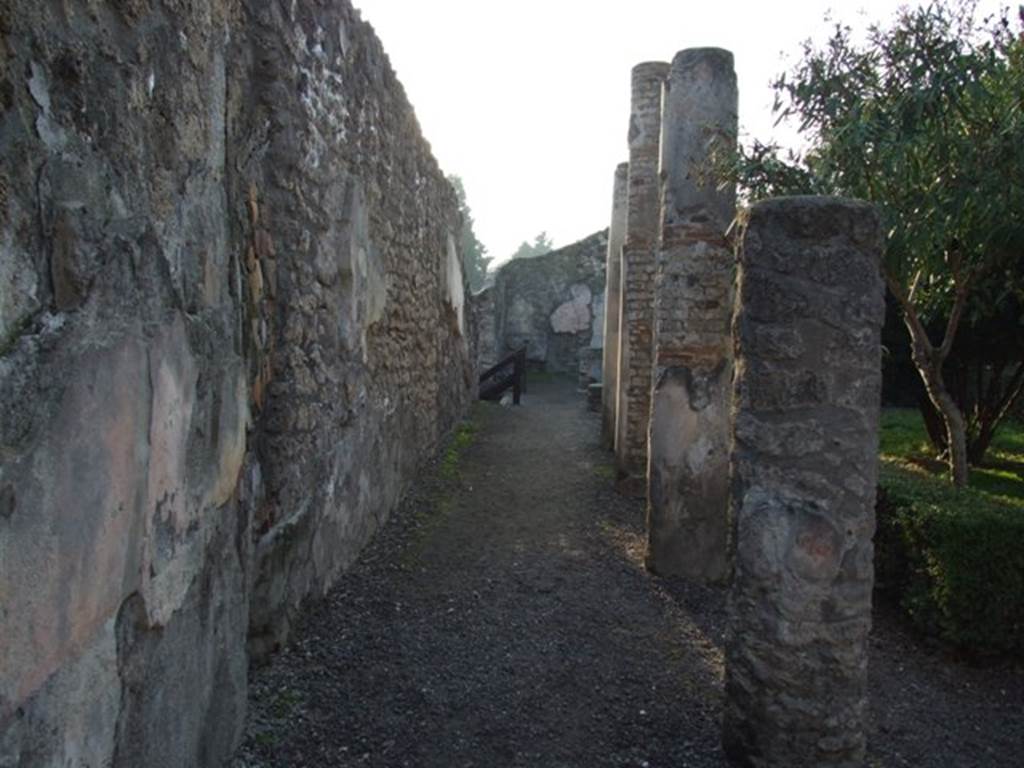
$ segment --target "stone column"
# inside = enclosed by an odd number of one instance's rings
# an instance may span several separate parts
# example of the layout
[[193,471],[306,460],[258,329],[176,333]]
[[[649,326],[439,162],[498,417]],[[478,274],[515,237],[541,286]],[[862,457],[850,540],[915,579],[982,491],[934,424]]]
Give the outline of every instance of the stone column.
[[736,142],[738,96],[732,53],[716,48],[686,49],[675,56],[664,90],[661,135],[661,233],[655,277],[654,320],[654,365],[649,434],[647,567],[655,572],[717,582],[728,577],[729,419],[732,374],[730,325],[732,312],[734,255],[725,238],[735,213],[735,188],[719,188],[711,166],[714,151],[732,152]]
[[668,63],[648,62],[633,67],[631,82],[631,112],[628,137],[630,154],[628,171],[626,232],[622,253],[622,295],[620,313],[619,405],[617,419],[616,457],[620,473],[636,481],[637,490],[642,489],[647,460],[647,427],[650,411],[652,348],[654,256],[657,245],[660,215],[658,172],[662,83],[668,71]]
[[726,752],[738,766],[862,766],[865,748],[867,638],[871,622],[874,517],[881,379],[880,333],[884,314],[883,285],[879,270],[883,236],[876,211],[866,203],[835,198],[780,198],[755,205],[750,214],[739,258],[738,299],[733,329],[735,354],[732,496],[737,546],[730,615],[723,742]]
[[606,448],[614,448],[619,354],[619,329],[621,294],[621,262],[626,220],[628,163],[621,163],[616,168],[614,178],[613,199],[606,264],[606,290],[602,371],[602,440]]

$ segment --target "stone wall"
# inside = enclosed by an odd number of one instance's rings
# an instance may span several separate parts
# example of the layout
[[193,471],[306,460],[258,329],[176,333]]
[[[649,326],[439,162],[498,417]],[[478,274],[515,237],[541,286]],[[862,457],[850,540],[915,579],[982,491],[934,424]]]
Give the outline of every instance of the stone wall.
[[499,358],[527,344],[527,358],[531,364],[549,371],[577,374],[582,356],[596,364],[598,379],[603,341],[605,266],[608,232],[604,230],[568,246],[538,257],[512,260],[498,270],[493,287],[495,344]]
[[401,494],[405,480],[465,408],[473,374],[469,361],[465,291],[453,234],[459,231],[452,190],[439,172],[379,43],[344,5],[300,3],[295,20],[282,16],[277,3],[267,2],[255,7],[240,63],[238,113],[242,130],[236,142],[235,217],[239,239],[273,285],[254,303],[260,322],[268,326],[266,338],[251,338],[258,348],[271,350],[266,371],[257,370],[263,418],[255,440],[260,461],[248,464],[244,487],[258,537],[252,623],[254,652],[261,653],[279,642],[302,596],[322,591],[351,560]]
[[477,338],[477,367],[481,372],[496,364],[499,360],[494,298],[495,292],[492,282],[472,296],[471,304],[474,316]]
[[463,414],[474,394],[474,334],[455,237],[459,229],[456,201],[419,133],[415,117],[376,37],[345,0],[281,3],[264,0],[63,3],[56,0],[6,0],[0,20],[0,599],[0,765],[217,766],[233,750],[244,715],[247,659],[280,644],[302,599],[323,593],[387,516],[416,470]]

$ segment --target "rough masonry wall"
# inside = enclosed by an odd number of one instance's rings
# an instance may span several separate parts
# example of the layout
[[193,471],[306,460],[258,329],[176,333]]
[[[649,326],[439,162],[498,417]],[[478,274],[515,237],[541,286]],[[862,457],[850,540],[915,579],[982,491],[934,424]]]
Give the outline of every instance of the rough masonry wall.
[[511,260],[498,270],[493,288],[498,356],[504,356],[526,344],[528,362],[550,371],[577,374],[582,356],[594,360],[599,368],[603,337],[605,271],[608,231],[603,230],[573,244],[538,257]]
[[386,516],[416,467],[464,411],[472,394],[472,322],[452,233],[458,231],[456,201],[419,135],[414,116],[376,38],[346,2],[239,0],[65,3],[58,0],[4,0],[0,9],[0,693],[0,765],[217,766],[233,750],[244,715],[249,624],[256,653],[279,642],[300,600],[324,590]]
[[245,451],[249,409],[236,262],[230,240],[226,175],[227,36],[239,10],[227,3],[91,4],[30,0],[5,4],[0,55],[0,270],[14,279],[1,281],[0,376],[0,487],[9,501],[0,519],[0,764],[19,766],[202,764],[227,754],[236,739],[245,709],[248,560],[250,549],[245,515],[233,491]]
[[476,331],[477,353],[477,368],[481,372],[496,364],[499,359],[496,325],[495,292],[493,283],[472,295],[471,303]]
[[354,557],[401,495],[408,478],[466,407],[472,387],[466,295],[454,235],[459,229],[453,194],[431,155],[380,44],[346,3],[308,2],[294,8],[269,0],[250,0],[247,48],[239,57],[238,124],[243,127],[234,146],[236,222],[253,273],[263,269],[262,291],[255,303],[259,320],[253,341],[270,365],[257,371],[260,415],[256,457],[246,468],[245,494],[254,514],[256,561],[252,623],[253,652],[259,655],[280,642],[303,596],[323,591]]

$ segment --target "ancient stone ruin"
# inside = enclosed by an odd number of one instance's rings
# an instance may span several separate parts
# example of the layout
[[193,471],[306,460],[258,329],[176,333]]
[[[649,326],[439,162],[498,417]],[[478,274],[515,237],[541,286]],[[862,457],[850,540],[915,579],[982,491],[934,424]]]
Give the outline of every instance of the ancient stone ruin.
[[626,226],[621,261],[618,385],[615,448],[619,471],[634,482],[635,487],[642,487],[646,468],[652,361],[653,291],[655,255],[658,240],[659,200],[658,168],[662,84],[669,66],[661,62],[646,62],[633,67],[631,83],[631,113],[629,121],[629,153]]
[[[723,745],[734,764],[748,766],[855,766],[863,762],[867,647],[873,578],[872,544],[881,376],[880,331],[885,311],[879,267],[883,240],[875,211],[864,203],[828,198],[779,199],[755,206],[743,231],[737,294],[734,298],[734,189],[718,185],[714,158],[735,146],[738,95],[731,53],[716,48],[681,50],[670,65],[644,63],[633,69],[625,239],[620,251],[609,250],[609,307],[620,304],[620,326],[606,336],[606,360],[619,360],[616,370],[604,372],[605,423],[616,424],[613,443],[624,491],[634,492],[636,474],[647,475],[647,567],[654,571],[704,581],[732,581]],[[611,221],[614,234],[619,213],[617,196]]]
[[729,328],[732,312],[733,253],[724,236],[735,215],[735,191],[719,185],[713,167],[713,152],[728,153],[733,149],[737,128],[737,88],[731,53],[718,49],[690,49],[676,54],[664,87],[661,141],[661,220],[654,291],[653,371],[649,429],[647,566],[655,572],[718,581],[728,576],[728,434],[732,367]]
[[475,393],[474,333],[455,236],[461,229],[455,195],[439,170],[378,40],[348,3],[213,0],[184,4],[69,4],[15,0],[0,15],[0,262],[5,276],[0,286],[0,492],[7,500],[0,522],[0,765],[214,766],[232,755],[245,714],[247,663],[280,645],[305,598],[323,594],[387,516],[419,467],[465,412]]
[[436,164],[378,39],[346,0],[83,4],[10,0],[0,21],[0,730],[0,766],[217,766],[231,758],[245,717],[248,665],[282,646],[305,603],[326,593],[394,509],[424,461],[435,456],[476,397],[479,369],[524,346],[532,365],[601,383],[603,441],[614,453],[625,492],[647,494],[647,566],[707,583],[732,580],[723,744],[737,766],[853,766],[863,758],[883,297],[877,266],[882,241],[876,213],[861,202],[823,198],[781,199],[755,205],[743,227],[736,276],[735,192],[710,180],[715,157],[735,143],[737,99],[731,53],[703,47],[633,68],[628,162],[616,168],[610,229],[542,257],[509,263],[483,293],[470,297],[457,244],[461,223],[455,194]]
[[615,169],[611,221],[609,229],[605,274],[606,278],[604,334],[602,362],[602,440],[607,448],[615,450],[616,428],[615,422],[620,342],[621,302],[621,251],[625,236],[628,172],[628,163],[622,163]]
[[480,349],[489,351],[487,358],[481,357],[482,368],[525,346],[528,360],[532,367],[556,373],[582,374],[593,380],[600,379],[604,336],[605,306],[605,263],[608,246],[608,232],[602,230],[578,242],[537,257],[513,259],[497,270],[492,285],[476,295],[475,302],[479,307]]

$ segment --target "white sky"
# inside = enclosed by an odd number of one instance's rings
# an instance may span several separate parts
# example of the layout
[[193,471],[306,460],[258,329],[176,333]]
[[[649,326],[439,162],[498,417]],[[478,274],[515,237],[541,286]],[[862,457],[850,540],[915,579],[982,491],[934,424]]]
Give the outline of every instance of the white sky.
[[[739,86],[741,132],[766,139],[772,132],[770,80],[798,60],[801,42],[809,37],[820,40],[830,31],[824,15],[858,26],[891,18],[899,6],[923,4],[917,0],[789,0],[782,4],[753,0],[704,0],[700,3],[662,0],[352,0],[382,40],[444,172],[462,176],[477,235],[497,262],[508,257],[519,244],[545,229],[559,247],[607,226],[610,213],[614,167],[628,158],[626,136],[629,113],[630,69],[637,63],[650,60],[670,61],[677,50],[700,46],[721,46],[734,52]],[[999,0],[981,0],[981,8],[995,10]]]

